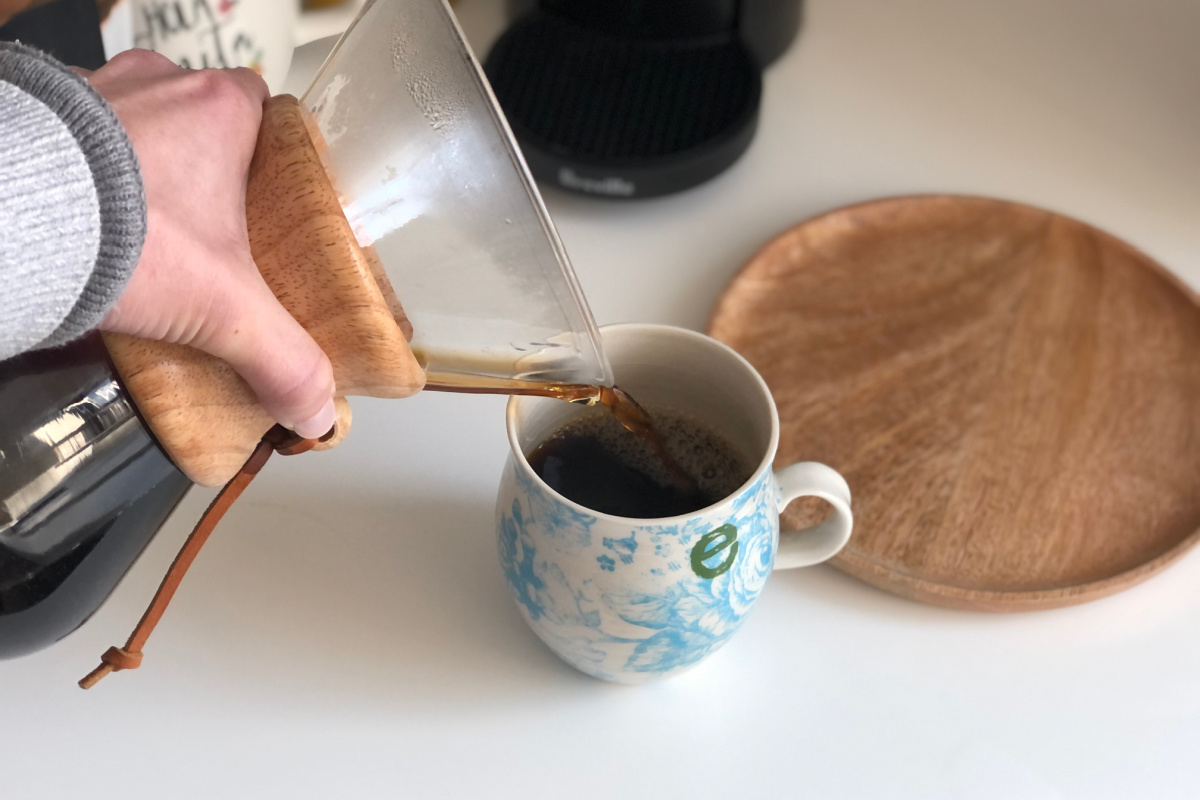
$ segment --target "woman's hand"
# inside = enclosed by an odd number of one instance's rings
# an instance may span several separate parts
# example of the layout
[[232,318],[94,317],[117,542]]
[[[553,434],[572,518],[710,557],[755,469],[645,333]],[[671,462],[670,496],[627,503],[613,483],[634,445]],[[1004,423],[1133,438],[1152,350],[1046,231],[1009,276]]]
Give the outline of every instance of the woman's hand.
[[229,362],[250,385],[265,409],[278,421],[308,439],[324,435],[334,423],[334,378],[329,360],[304,329],[286,311],[265,284],[251,257],[245,221],[245,193],[247,176],[268,91],[262,79],[250,69],[185,70],[151,51],[133,50],[119,54],[100,70],[83,75],[114,109],[129,136],[140,165],[148,209],[147,235],[140,258],[126,289],[99,327],[105,330],[193,346]]

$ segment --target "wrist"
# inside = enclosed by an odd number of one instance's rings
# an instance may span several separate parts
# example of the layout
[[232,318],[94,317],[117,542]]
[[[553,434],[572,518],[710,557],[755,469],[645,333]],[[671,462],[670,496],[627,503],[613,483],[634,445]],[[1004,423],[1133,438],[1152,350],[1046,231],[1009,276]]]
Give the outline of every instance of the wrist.
[[[146,205],[138,163],[128,137],[110,106],[86,81],[55,60],[37,50],[17,44],[0,43],[0,79],[39,102],[55,116],[77,146],[94,188],[95,217],[90,220],[97,243],[91,264],[82,264],[87,274],[81,286],[75,282],[76,296],[68,298],[69,310],[38,346],[51,346],[67,342],[96,326],[115,302],[136,266],[146,232]],[[48,275],[56,263],[32,264]],[[82,207],[58,209],[63,215],[88,211]],[[73,246],[71,241],[59,241],[60,250]],[[50,174],[45,178],[52,182],[57,176]]]

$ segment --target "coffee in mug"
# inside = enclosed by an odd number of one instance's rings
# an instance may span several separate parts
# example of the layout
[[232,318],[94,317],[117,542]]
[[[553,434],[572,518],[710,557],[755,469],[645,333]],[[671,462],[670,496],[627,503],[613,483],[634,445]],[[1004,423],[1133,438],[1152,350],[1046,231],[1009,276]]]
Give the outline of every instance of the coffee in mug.
[[[773,569],[814,565],[833,557],[848,541],[852,527],[849,488],[841,475],[826,465],[807,462],[773,468],[780,432],[777,412],[766,384],[749,363],[730,348],[697,332],[657,325],[603,326],[600,334],[618,384],[659,416],[656,425],[665,453],[697,472],[698,496],[689,498],[685,480],[668,481],[669,467],[655,478],[655,461],[619,436],[605,443],[611,427],[594,411],[538,396],[513,396],[507,406],[507,427],[511,453],[501,479],[496,508],[499,557],[513,597],[523,617],[539,637],[567,663],[596,678],[629,683],[675,674],[704,660],[735,633],[759,597]],[[833,508],[829,518],[803,531],[780,530],[779,514],[789,501],[802,496],[822,497]],[[698,443],[712,445],[716,454],[703,464],[685,452]],[[737,468],[731,453],[746,460]]]
[[[605,407],[588,409],[553,433],[526,455],[531,468],[549,487],[570,500],[595,511],[616,516],[639,518],[667,517],[694,512],[731,494],[750,477],[752,468],[749,460],[736,447],[695,417],[672,408],[647,408],[659,445],[673,463],[666,462],[651,441],[626,429]],[[682,482],[676,472],[682,472],[686,478]]]

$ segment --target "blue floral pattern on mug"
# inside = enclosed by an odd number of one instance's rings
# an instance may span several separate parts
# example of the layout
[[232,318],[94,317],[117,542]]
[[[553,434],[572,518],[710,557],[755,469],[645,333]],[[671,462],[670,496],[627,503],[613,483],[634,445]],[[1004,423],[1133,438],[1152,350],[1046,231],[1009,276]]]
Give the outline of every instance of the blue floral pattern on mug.
[[[672,674],[693,665],[725,643],[740,626],[765,585],[771,571],[778,542],[778,490],[770,471],[766,469],[756,482],[714,510],[693,515],[675,524],[654,525],[652,521],[629,520],[627,528],[613,536],[614,522],[568,506],[529,475],[509,461],[504,473],[497,505],[498,544],[501,564],[518,606],[533,629],[561,658],[587,674],[612,681],[633,682]],[[598,522],[604,534],[595,535]]]

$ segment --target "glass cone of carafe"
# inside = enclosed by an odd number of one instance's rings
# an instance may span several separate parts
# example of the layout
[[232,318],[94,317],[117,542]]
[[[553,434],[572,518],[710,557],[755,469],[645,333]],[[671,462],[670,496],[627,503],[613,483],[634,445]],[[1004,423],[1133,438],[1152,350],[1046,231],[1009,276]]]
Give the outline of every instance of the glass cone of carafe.
[[393,291],[413,327],[412,349],[426,372],[429,386],[513,386],[528,382],[612,385],[612,376],[595,325],[566,254],[499,107],[449,8],[440,0],[370,0],[338,43],[301,101],[315,122],[314,140],[359,244],[386,274],[385,296]]

